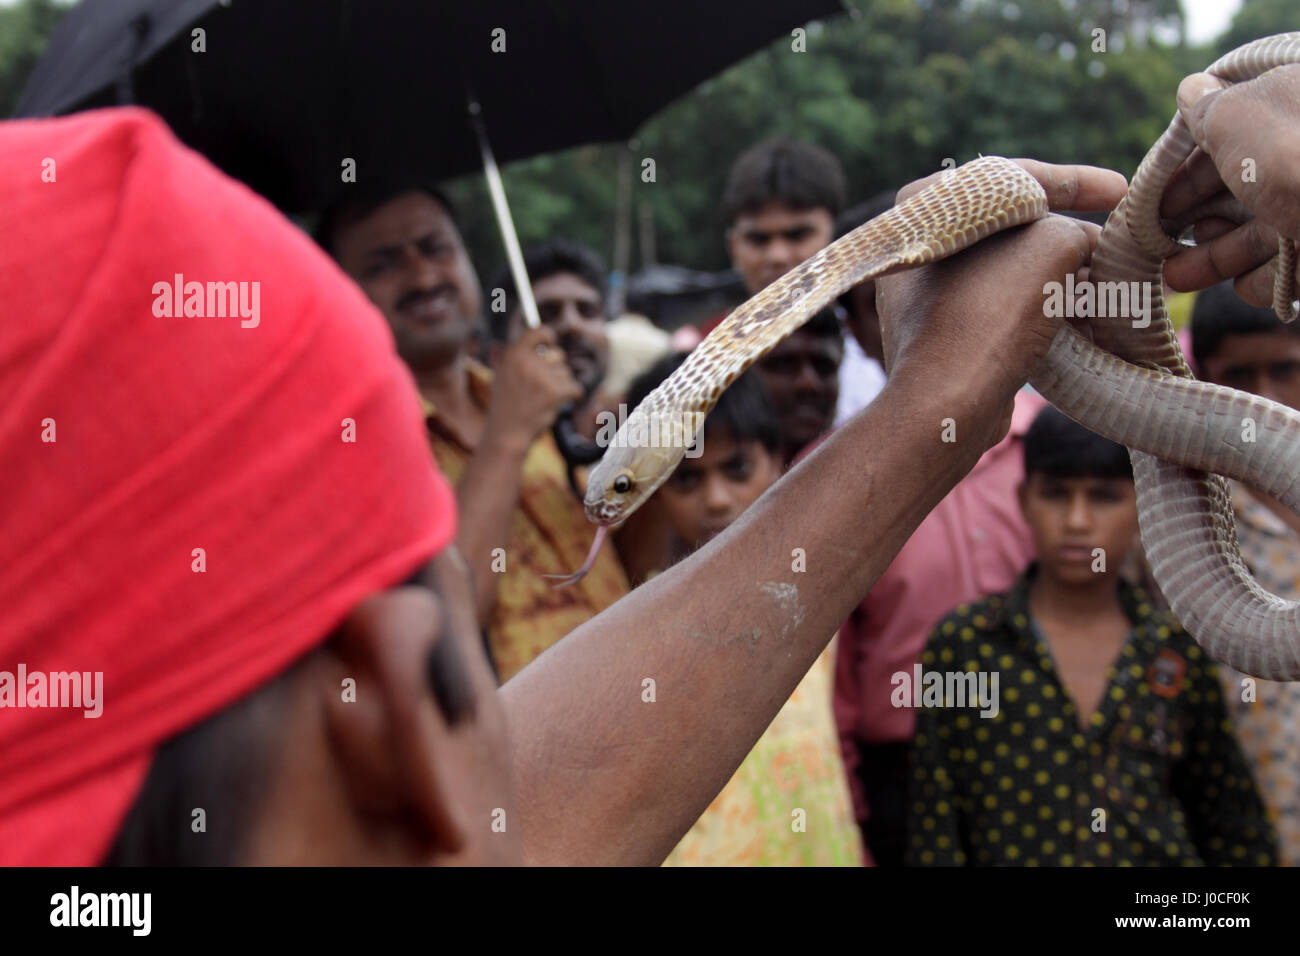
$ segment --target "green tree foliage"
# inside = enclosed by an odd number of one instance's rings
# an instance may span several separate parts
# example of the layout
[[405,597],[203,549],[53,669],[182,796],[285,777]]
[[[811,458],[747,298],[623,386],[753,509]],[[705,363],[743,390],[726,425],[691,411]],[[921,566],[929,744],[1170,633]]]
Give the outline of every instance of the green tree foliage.
[[[631,151],[637,161],[650,156],[656,163],[656,182],[633,181],[633,202],[651,209],[658,260],[712,270],[727,266],[718,202],[730,163],[746,146],[771,135],[807,138],[835,151],[844,164],[855,202],[941,168],[947,158],[961,163],[983,153],[1105,165],[1130,174],[1173,115],[1178,80],[1209,62],[1213,53],[1186,47],[1179,0],[846,0],[852,14],[809,25],[805,52],[795,52],[786,37],[693,91],[647,123]],[[589,147],[512,166],[505,177],[524,243],[563,233],[590,243],[608,258],[612,250],[619,155],[624,146]],[[496,263],[503,258],[490,216],[478,215],[467,231],[477,261]],[[480,184],[468,181],[456,185],[471,207],[486,212]],[[633,269],[644,263],[634,254]]]
[[1300,30],[1300,5],[1294,0],[1244,0],[1225,34],[1216,43],[1217,52],[1222,55],[1243,44],[1259,37]]
[[67,3],[53,0],[23,0],[15,6],[0,6],[0,117],[8,117],[12,115],[28,77],[55,28],[67,9]]

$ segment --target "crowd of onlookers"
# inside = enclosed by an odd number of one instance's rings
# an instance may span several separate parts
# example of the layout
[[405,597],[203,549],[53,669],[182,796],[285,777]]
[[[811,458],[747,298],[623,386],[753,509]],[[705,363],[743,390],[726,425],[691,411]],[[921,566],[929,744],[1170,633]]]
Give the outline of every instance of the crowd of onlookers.
[[[1097,864],[1300,862],[1300,686],[1247,679],[1210,660],[1159,603],[1140,552],[1132,473],[1126,450],[1071,423],[1027,387],[1018,395],[1010,431],[927,517],[844,625],[714,802],[667,859],[670,864]],[[560,414],[593,440],[602,414],[633,407],[682,363],[681,341],[638,316],[608,316],[605,266],[592,249],[558,238],[524,251],[542,326],[529,330],[508,273],[481,287],[446,196],[431,185],[407,184],[371,194],[356,192],[322,217],[315,237],[384,314],[421,393],[433,457],[457,490],[459,550],[472,570],[487,649],[500,682],[506,682],[570,631],[719,534],[805,453],[886,387],[881,334],[871,285],[857,286],[781,343],[730,388],[707,419],[701,446],[615,535],[583,580],[561,589],[547,577],[579,566],[594,533],[577,495],[586,471],[566,461],[550,430]],[[810,144],[769,139],[736,160],[722,198],[728,252],[750,295],[892,203],[882,196],[848,208],[846,180],[834,156]],[[1300,334],[1218,286],[1198,296],[1189,329],[1198,375],[1300,408]],[[1300,598],[1300,520],[1274,500],[1233,485],[1241,551],[1257,580],[1283,598]]]

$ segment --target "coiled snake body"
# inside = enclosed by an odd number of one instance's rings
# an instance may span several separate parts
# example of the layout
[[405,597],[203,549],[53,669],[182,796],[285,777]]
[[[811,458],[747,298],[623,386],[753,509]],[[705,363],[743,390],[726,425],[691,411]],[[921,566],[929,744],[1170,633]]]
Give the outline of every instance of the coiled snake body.
[[[1157,212],[1168,180],[1196,146],[1181,117],[1177,116],[1143,160],[1124,199],[1109,217],[1091,262],[1090,282],[1148,283],[1151,306],[1140,322],[1128,317],[1091,320],[1092,342],[1064,322],[1029,382],[1053,404],[1086,427],[1129,447],[1132,456],[1142,537],[1157,583],[1185,627],[1212,656],[1245,673],[1271,680],[1300,680],[1300,602],[1283,601],[1257,585],[1239,554],[1228,488],[1221,474],[1244,481],[1300,512],[1300,413],[1257,396],[1193,380],[1162,302],[1162,262],[1182,247],[1166,234]],[[1032,221],[1048,213],[1046,196],[1034,177],[1006,159],[987,157],[968,163],[822,250],[738,308],[628,418],[589,477],[584,508],[590,518],[604,529],[625,519],[669,477],[724,388],[837,295],[863,281],[949,256],[1004,228]],[[1253,41],[1217,61],[1206,71],[1227,82],[1243,82],[1278,66],[1300,62],[1300,32]],[[1286,320],[1294,318],[1295,244],[1280,238],[1274,309]]]

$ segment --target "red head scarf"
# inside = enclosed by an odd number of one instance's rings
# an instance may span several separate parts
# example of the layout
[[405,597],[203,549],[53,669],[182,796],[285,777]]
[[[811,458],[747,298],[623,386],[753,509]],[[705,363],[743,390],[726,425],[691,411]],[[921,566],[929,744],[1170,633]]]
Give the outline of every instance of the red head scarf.
[[[381,316],[328,258],[268,204],[178,143],[156,117],[132,108],[48,120],[0,123],[0,682],[0,864],[96,864],[108,850],[160,744],[260,686],[322,641],[363,597],[401,581],[455,536],[454,498],[432,462],[414,387]],[[50,674],[102,674],[101,716],[59,703],[59,690],[39,692]]]

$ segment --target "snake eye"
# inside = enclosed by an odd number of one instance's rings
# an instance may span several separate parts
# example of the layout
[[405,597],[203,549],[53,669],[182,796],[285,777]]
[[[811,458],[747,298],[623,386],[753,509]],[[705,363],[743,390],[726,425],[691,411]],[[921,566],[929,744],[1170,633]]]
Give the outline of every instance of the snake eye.
[[632,490],[634,484],[632,478],[625,473],[617,475],[612,484],[613,491],[618,494],[626,494]]

